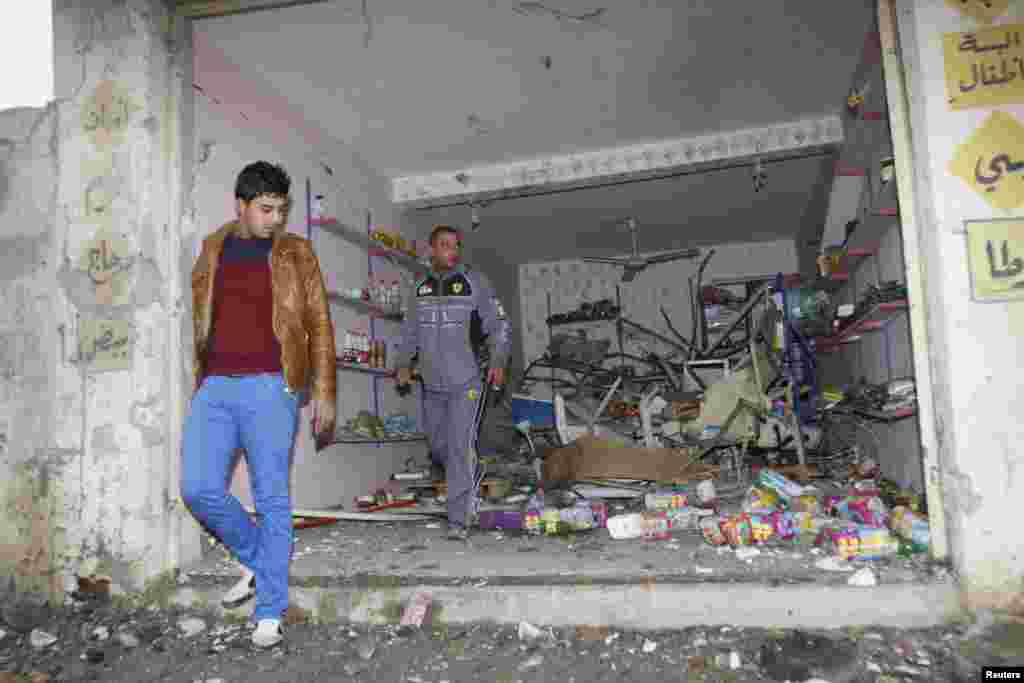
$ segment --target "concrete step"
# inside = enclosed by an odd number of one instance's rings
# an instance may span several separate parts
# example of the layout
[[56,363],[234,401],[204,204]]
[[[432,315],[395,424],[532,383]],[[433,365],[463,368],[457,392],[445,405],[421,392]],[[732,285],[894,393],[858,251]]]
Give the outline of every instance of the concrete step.
[[[642,580],[615,581],[591,580],[586,577],[561,577],[561,581],[537,581],[535,576],[518,579],[419,581],[407,576],[383,575],[343,579],[308,576],[292,583],[291,604],[308,611],[315,620],[326,622],[339,620],[366,623],[398,623],[402,609],[419,590],[433,595],[433,625],[481,622],[514,623],[524,620],[540,626],[598,625],[624,629],[672,629],[700,625],[725,625],[774,628],[838,628],[852,626],[883,626],[924,629],[961,617],[958,589],[952,580],[924,583],[883,584],[871,587],[806,584],[770,585],[763,582]],[[225,612],[219,605],[221,596],[237,577],[193,577],[176,591],[173,601],[179,605],[209,607]],[[253,601],[229,613],[241,617],[249,616],[254,606]]]

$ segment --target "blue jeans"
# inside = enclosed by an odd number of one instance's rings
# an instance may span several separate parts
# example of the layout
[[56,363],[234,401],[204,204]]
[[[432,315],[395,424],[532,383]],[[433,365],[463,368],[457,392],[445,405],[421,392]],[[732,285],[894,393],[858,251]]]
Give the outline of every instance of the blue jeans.
[[[239,561],[254,573],[256,584],[255,619],[281,618],[288,607],[288,584],[293,535],[289,474],[292,449],[297,428],[300,402],[297,395],[288,391],[281,373],[233,377],[215,376],[207,377],[193,398],[183,431],[181,489],[183,501],[202,524],[226,545]],[[236,452],[240,447],[245,450],[253,497],[260,524],[256,525],[229,488]]]

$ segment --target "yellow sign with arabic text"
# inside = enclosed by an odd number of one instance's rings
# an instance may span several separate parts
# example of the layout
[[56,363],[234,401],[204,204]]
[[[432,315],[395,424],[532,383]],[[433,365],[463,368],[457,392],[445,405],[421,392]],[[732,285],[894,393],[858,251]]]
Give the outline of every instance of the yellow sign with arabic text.
[[131,320],[82,318],[79,324],[79,360],[89,372],[100,372],[130,369],[132,365],[133,337]]
[[988,221],[967,221],[969,267],[971,275],[973,298],[977,301],[986,301],[1024,298],[1024,219],[999,219]]
[[944,64],[947,97],[951,110],[956,110],[1024,102],[1024,24],[1014,24],[982,29],[967,33],[946,33],[943,37]]
[[949,165],[950,172],[961,179],[996,209],[1011,210],[1024,204],[1024,126],[1011,114],[998,111],[992,113],[966,142],[960,145]]
[[959,11],[962,15],[970,17],[984,24],[989,24],[996,19],[1006,13],[1009,5],[1009,0],[947,0],[947,5]]

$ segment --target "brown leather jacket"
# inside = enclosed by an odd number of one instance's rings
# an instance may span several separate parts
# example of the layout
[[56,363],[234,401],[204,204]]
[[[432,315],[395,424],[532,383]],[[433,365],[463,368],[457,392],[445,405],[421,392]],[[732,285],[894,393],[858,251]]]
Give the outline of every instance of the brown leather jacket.
[[[336,410],[336,351],[334,334],[326,292],[318,260],[309,241],[292,233],[280,232],[275,235],[270,257],[273,298],[272,325],[281,347],[283,374],[289,388],[297,393],[310,387],[312,398],[318,399],[325,410],[321,418],[321,434],[331,434],[334,429]],[[193,316],[194,322],[194,391],[198,388],[205,373],[204,361],[212,323],[211,314],[215,276],[226,237],[237,229],[237,222],[230,222],[206,238],[192,273]]]

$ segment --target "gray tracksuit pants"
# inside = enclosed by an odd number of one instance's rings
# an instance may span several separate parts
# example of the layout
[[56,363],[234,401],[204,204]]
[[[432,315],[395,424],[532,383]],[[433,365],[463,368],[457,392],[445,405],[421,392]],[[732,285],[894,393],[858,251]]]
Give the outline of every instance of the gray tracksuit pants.
[[488,394],[487,388],[478,378],[458,388],[440,391],[424,389],[424,405],[425,429],[432,458],[445,466],[447,482],[447,508],[449,525],[467,526],[475,509],[479,479],[483,475],[478,463],[477,442],[481,422],[484,416]]

